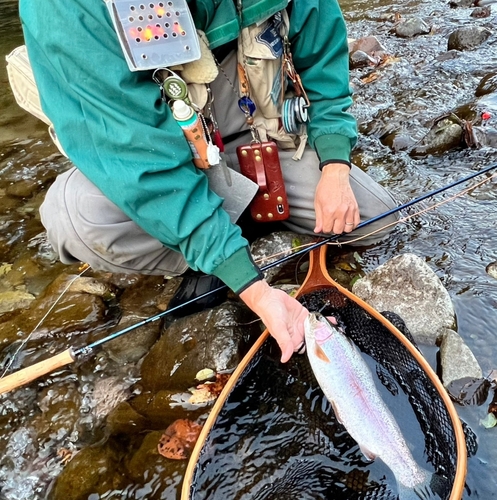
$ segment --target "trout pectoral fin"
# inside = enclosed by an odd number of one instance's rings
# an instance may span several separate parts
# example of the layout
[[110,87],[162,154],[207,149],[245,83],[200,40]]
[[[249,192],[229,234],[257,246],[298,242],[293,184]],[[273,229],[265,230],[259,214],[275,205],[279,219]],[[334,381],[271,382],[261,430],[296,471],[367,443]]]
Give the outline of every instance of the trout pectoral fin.
[[373,461],[376,457],[376,455],[363,445],[359,445],[361,451],[367,459]]
[[316,344],[315,347],[315,353],[318,358],[325,362],[330,362],[330,360],[326,354],[318,344]]

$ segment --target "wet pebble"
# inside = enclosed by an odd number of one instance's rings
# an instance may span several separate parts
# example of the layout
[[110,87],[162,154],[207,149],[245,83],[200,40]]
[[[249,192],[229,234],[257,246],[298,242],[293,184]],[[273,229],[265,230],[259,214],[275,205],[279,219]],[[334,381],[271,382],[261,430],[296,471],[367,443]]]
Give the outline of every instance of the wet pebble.
[[486,270],[487,274],[493,278],[497,279],[497,262],[493,262],[486,267]]
[[413,17],[404,20],[399,23],[395,29],[396,35],[403,38],[411,38],[420,35],[429,33],[431,29],[429,25],[422,19],[417,17]]
[[490,16],[491,14],[491,7],[489,6],[485,6],[481,7],[477,7],[473,9],[470,15],[475,18],[486,18]]
[[450,34],[448,40],[448,50],[457,50],[462,51],[475,49],[490,37],[491,33],[489,30],[476,26],[472,26],[468,27],[460,28]]

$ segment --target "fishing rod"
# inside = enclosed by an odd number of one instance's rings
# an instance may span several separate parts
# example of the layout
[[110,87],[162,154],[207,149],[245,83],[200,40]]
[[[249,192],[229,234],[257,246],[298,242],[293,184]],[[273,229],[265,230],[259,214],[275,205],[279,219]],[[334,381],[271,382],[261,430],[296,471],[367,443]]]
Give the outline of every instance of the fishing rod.
[[[152,316],[87,345],[77,349],[71,347],[56,355],[0,379],[0,395],[22,386],[58,369],[74,362],[79,358],[91,356],[96,348],[129,332],[170,315],[179,309],[227,288],[225,284],[172,308]],[[478,171],[462,179],[457,180],[447,185],[424,194],[404,204],[398,206],[360,223],[353,231],[365,227],[438,194],[497,168],[497,163]],[[326,244],[334,241],[341,237],[340,233],[325,238],[302,249],[291,253],[260,268],[263,272],[309,252]]]

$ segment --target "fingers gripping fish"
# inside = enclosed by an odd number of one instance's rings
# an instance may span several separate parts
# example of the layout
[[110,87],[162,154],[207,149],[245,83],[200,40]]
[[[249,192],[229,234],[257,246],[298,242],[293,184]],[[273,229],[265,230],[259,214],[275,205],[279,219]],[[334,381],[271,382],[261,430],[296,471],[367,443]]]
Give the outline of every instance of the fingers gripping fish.
[[318,382],[325,395],[332,405],[337,418],[345,427],[350,435],[357,442],[365,456],[371,460],[379,457],[393,472],[398,484],[399,500],[438,498],[430,494],[431,490],[430,485],[432,474],[420,467],[414,459],[395,419],[381,397],[376,387],[370,370],[358,349],[340,330],[319,313],[310,313],[305,323],[305,336],[309,361]]

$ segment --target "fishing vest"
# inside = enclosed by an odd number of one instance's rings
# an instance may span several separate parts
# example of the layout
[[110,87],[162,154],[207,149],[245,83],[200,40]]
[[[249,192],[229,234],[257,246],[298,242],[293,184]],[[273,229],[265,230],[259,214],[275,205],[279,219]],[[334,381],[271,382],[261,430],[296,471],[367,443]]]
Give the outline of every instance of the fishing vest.
[[[294,97],[293,89],[289,89],[283,66],[284,45],[289,29],[289,20],[286,10],[282,10],[264,21],[241,29],[238,39],[237,59],[238,63],[238,90],[240,96],[248,95],[257,107],[253,116],[255,127],[262,142],[272,140],[276,142],[279,148],[286,150],[296,149],[295,160],[300,159],[307,140],[306,128],[302,125],[300,133],[288,133],[282,125],[283,102]],[[189,98],[199,109],[203,109],[208,99],[207,85],[212,83],[219,73],[218,64],[210,50],[207,38],[203,32],[198,30],[201,50],[200,60],[169,68],[179,75],[188,84]]]

